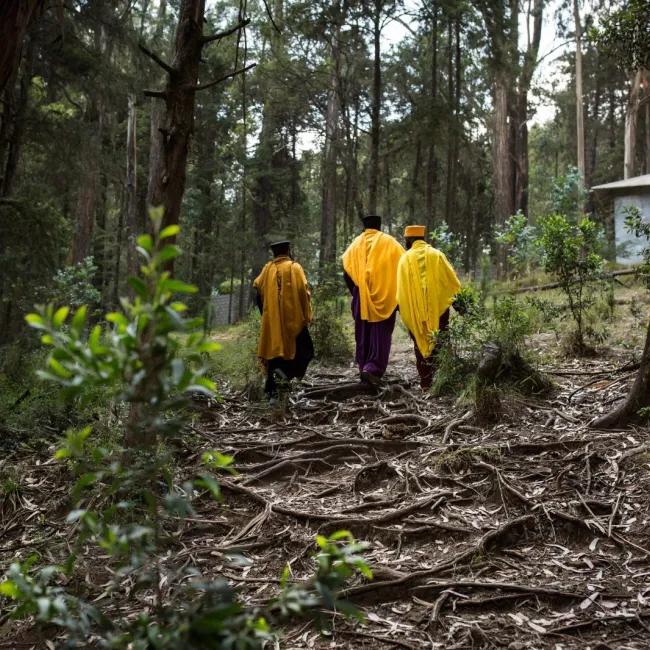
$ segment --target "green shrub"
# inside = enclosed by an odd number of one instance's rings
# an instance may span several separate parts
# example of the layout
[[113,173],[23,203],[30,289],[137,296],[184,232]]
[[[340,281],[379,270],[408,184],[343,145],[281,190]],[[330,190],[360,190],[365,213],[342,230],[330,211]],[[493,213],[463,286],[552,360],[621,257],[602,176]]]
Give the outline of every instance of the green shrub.
[[[13,617],[33,616],[38,622],[56,625],[65,631],[65,647],[102,647],[126,650],[228,649],[239,648],[257,649],[274,640],[271,625],[309,609],[338,610],[347,615],[359,613],[336,596],[354,571],[373,577],[359,553],[365,548],[344,531],[317,540],[314,575],[302,585],[287,585],[288,570],[283,574],[280,596],[258,605],[245,607],[225,578],[204,579],[198,568],[174,568],[160,558],[166,542],[165,524],[196,515],[192,506],[193,493],[201,491],[220,499],[220,487],[213,472],[227,471],[232,459],[213,451],[202,454],[206,470],[198,479],[176,488],[164,449],[157,442],[176,438],[184,426],[178,412],[188,403],[188,395],[197,391],[213,395],[214,384],[204,376],[203,355],[219,348],[191,331],[201,326],[199,320],[183,320],[184,304],[172,301],[172,293],[193,293],[196,288],[170,278],[162,265],[179,254],[178,247],[164,244],[165,239],[178,233],[177,225],[161,230],[162,211],[152,211],[154,236],[138,237],[139,251],[144,259],[143,278],[128,278],[137,295],[133,302],[122,299],[122,311],[107,315],[108,327],[95,326],[88,335],[84,330],[86,311],[81,306],[69,322],[69,307],[44,307],[26,317],[30,325],[41,332],[43,343],[52,347],[46,370],[40,377],[61,387],[61,400],[80,400],[86,387],[98,388],[130,407],[125,440],[128,450],[89,445],[91,428],[68,432],[66,443],[56,452],[56,458],[67,462],[78,479],[72,491],[73,508],[66,520],[76,525],[77,540],[64,566],[35,567],[36,557],[12,565],[0,588],[1,595],[18,601]],[[79,553],[89,543],[97,544],[111,568],[110,592],[135,615],[111,617],[111,611],[80,597],[57,576],[72,574]],[[166,583],[171,589],[165,601],[160,586]],[[181,344],[186,350],[185,360],[178,357]],[[82,498],[88,507],[79,508]]]
[[309,328],[314,345],[316,359],[326,364],[332,364],[347,363],[352,355],[352,340],[345,314],[345,300],[341,297],[344,291],[341,273],[337,265],[327,265],[321,272],[319,282],[312,290],[312,304],[313,320]]
[[535,267],[540,255],[539,245],[536,236],[536,229],[528,223],[526,216],[520,211],[509,218],[501,232],[497,232],[495,237],[496,241],[509,246],[509,255],[508,259],[512,267],[514,276],[528,275]]
[[573,225],[565,216],[555,215],[540,221],[541,234],[539,243],[543,251],[542,262],[545,270],[555,278],[567,300],[570,313],[574,321],[575,331],[571,333],[571,346],[576,353],[583,353],[589,350],[585,338],[593,338],[596,331],[592,323],[588,323],[588,309],[593,305],[596,286],[602,276],[604,260],[600,253],[602,249],[603,239],[601,232],[595,223],[587,218],[583,218],[577,225]]
[[487,387],[477,386],[475,375],[486,344],[494,343],[501,349],[502,359],[497,376],[497,383],[523,393],[540,392],[550,387],[550,382],[536,370],[537,356],[526,348],[526,339],[534,332],[533,325],[536,315],[530,306],[512,296],[500,296],[495,298],[491,307],[486,305],[478,292],[470,286],[463,289],[461,299],[467,310],[464,316],[452,316],[449,329],[437,335],[437,349],[435,353],[437,368],[432,388],[435,395],[449,392],[460,393],[473,400],[483,396],[476,391]]

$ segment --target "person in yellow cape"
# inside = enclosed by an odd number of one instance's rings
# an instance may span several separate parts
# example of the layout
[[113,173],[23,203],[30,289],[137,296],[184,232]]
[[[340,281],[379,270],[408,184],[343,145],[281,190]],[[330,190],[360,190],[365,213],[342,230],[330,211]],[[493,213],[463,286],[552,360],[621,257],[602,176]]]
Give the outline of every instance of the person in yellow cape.
[[405,237],[407,252],[400,261],[397,276],[397,299],[402,320],[409,331],[414,342],[416,363],[422,389],[427,391],[431,386],[434,368],[434,332],[445,331],[449,324],[449,309],[461,287],[460,283],[452,267],[443,253],[425,242],[425,226],[408,226],[405,231]]
[[352,296],[351,308],[355,324],[356,358],[362,382],[378,385],[387,368],[396,316],[396,287],[397,267],[400,259],[405,252],[403,248],[392,236],[381,232],[381,216],[369,215],[363,219],[364,232],[355,239],[343,255],[344,278]]
[[265,391],[272,406],[277,403],[279,389],[286,388],[291,379],[304,377],[308,366],[314,355],[313,343],[307,327],[312,318],[311,298],[306,277],[301,265],[292,260],[289,241],[282,241],[270,245],[275,258],[268,263],[254,282],[258,307],[262,316],[261,333],[258,348],[258,357],[264,361],[267,369],[267,377]]

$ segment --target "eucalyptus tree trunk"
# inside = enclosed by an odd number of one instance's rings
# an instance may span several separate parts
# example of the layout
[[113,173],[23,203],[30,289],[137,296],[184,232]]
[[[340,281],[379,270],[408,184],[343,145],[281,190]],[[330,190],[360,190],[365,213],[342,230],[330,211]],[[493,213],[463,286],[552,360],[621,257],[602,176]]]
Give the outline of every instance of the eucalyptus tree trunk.
[[642,71],[640,70],[631,74],[630,79],[630,90],[628,108],[626,115],[625,122],[624,159],[624,178],[627,179],[636,176],[636,152],[638,115],[640,88]]
[[[126,222],[127,244],[127,276],[137,275],[138,267],[138,261],[136,247],[136,239],[138,235],[137,202],[137,161],[136,132],[137,128],[136,117],[136,104],[135,97],[131,95],[128,99],[127,140],[126,148],[127,152],[126,169]],[[129,298],[134,298],[134,290],[129,284],[127,290]]]
[[453,213],[453,199],[455,191],[454,186],[454,172],[455,160],[454,143],[455,133],[457,125],[453,116],[455,110],[454,91],[454,80],[453,65],[454,59],[453,36],[453,22],[451,14],[448,18],[447,32],[448,52],[447,60],[448,94],[448,104],[451,117],[449,121],[447,155],[447,168],[445,214],[445,218],[448,225],[455,233],[456,229],[455,217]]
[[339,144],[340,92],[340,43],[342,18],[340,14],[341,4],[340,0],[334,0],[332,11],[336,17],[331,42],[331,50],[332,66],[327,101],[324,148],[323,155],[323,181],[321,211],[320,255],[319,263],[321,267],[336,260],[337,218],[337,167]]
[[[262,117],[262,125],[255,157],[255,169],[251,192],[253,196],[253,227],[255,235],[255,245],[252,262],[252,281],[256,278],[263,268],[268,258],[269,235],[272,222],[272,214],[274,158],[278,164],[278,156],[281,146],[278,138],[279,120],[280,93],[274,85],[274,78],[269,75],[269,86],[266,93]],[[271,51],[273,58],[277,61],[282,59],[283,47],[283,37],[275,28],[271,40]],[[284,7],[283,0],[274,0],[274,21],[280,30],[283,24]]]
[[597,429],[619,428],[648,418],[638,412],[650,406],[650,327],[649,327],[639,370],[634,383],[624,402],[612,411],[596,419],[590,426]]
[[585,187],[585,173],[586,169],[585,160],[585,146],[584,125],[583,102],[583,75],[581,41],[581,23],[578,0],[573,0],[573,8],[575,28],[576,50],[576,69],[575,74],[576,96],[576,114],[577,136],[577,167],[581,175],[580,186],[583,190]]
[[[160,101],[153,99],[152,101],[150,119],[150,132],[149,163],[147,193],[147,208],[152,207],[154,189],[161,159],[162,145],[162,135],[159,130],[161,126],[162,120],[163,107]],[[160,0],[158,7],[156,22],[153,39],[153,45],[157,47],[162,38],[167,5],[166,0]]]
[[379,182],[379,161],[381,114],[382,84],[380,43],[381,37],[381,19],[383,0],[374,0],[373,5],[372,27],[374,51],[371,114],[370,150],[369,171],[369,187],[368,212],[374,215],[377,211],[378,192]]
[[434,198],[437,184],[436,145],[436,129],[438,121],[437,114],[437,81],[438,71],[437,62],[438,40],[438,3],[434,0],[431,30],[431,81],[429,103],[429,123],[430,127],[429,142],[427,149],[427,157],[425,191],[425,202],[426,222],[429,232],[433,231],[436,219]]
[[24,38],[28,28],[33,19],[49,4],[47,0],[5,0],[0,3],[0,61],[0,96],[8,86],[9,87],[19,67]]

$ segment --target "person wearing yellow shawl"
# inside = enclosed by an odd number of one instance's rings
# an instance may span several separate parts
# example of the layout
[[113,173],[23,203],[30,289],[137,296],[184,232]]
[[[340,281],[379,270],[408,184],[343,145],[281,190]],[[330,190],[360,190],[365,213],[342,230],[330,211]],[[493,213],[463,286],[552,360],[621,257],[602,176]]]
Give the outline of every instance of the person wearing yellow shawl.
[[417,368],[423,390],[428,390],[431,386],[434,367],[434,333],[448,329],[449,319],[449,309],[461,287],[452,267],[443,253],[425,242],[425,226],[407,226],[405,233],[407,252],[400,261],[397,276],[397,299],[402,320],[409,331],[414,342]]
[[394,329],[397,305],[396,296],[397,267],[400,259],[405,252],[401,245],[391,236],[381,232],[381,217],[374,215],[367,215],[363,220],[365,231],[355,239],[343,255],[344,278],[352,296],[351,308],[355,323],[356,358],[362,382],[378,385],[386,370],[390,352],[392,334]]
[[272,405],[277,403],[278,389],[287,387],[292,378],[302,379],[314,354],[313,344],[307,327],[312,318],[311,299],[307,281],[302,267],[291,259],[290,242],[284,241],[270,244],[275,258],[268,263],[254,282],[258,307],[262,315],[261,334],[258,349],[258,357],[264,361],[267,369],[267,378],[265,390]]

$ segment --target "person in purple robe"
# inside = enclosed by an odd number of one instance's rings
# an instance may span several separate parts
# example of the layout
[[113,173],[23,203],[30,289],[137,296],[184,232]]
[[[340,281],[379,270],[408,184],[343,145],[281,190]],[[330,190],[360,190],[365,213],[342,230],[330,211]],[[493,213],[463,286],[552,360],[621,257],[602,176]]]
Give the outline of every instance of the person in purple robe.
[[396,316],[397,302],[397,267],[405,250],[393,237],[381,231],[381,217],[377,215],[369,215],[363,218],[364,231],[352,243],[343,255],[344,279],[352,296],[351,308],[355,324],[356,358],[362,382],[378,386],[387,368]]

